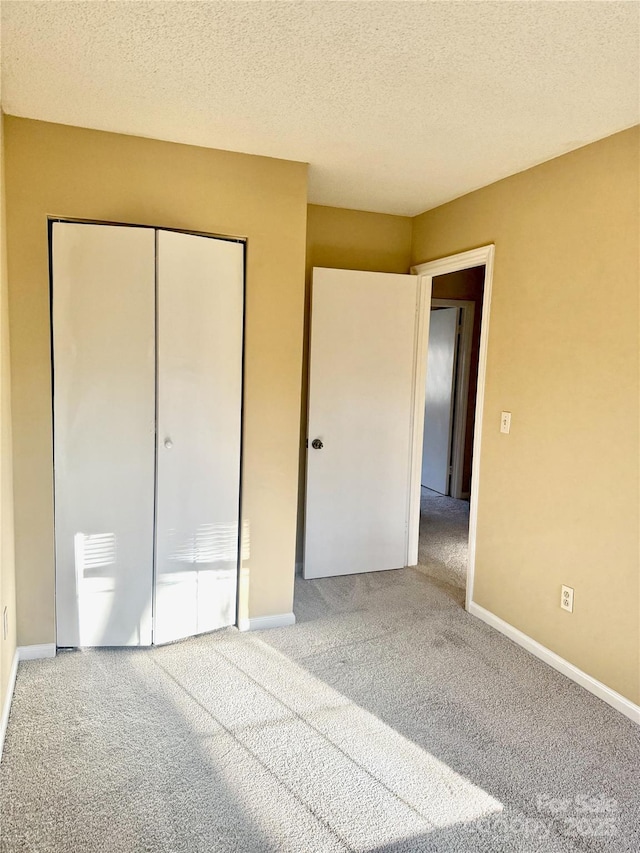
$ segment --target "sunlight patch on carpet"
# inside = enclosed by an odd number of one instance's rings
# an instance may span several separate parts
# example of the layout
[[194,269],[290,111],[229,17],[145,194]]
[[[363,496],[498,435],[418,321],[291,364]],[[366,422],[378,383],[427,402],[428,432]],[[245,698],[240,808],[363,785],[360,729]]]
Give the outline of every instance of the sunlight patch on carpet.
[[[183,713],[194,703],[211,718],[207,734],[199,721],[200,744],[240,804],[271,841],[277,841],[277,829],[272,821],[268,803],[243,796],[245,774],[267,774],[286,797],[292,797],[345,844],[360,849],[398,841],[441,828],[477,820],[502,811],[501,803],[369,712],[359,706],[256,637],[230,638],[216,644],[215,652],[186,659],[177,644],[157,651],[155,662],[186,695],[180,703]],[[220,756],[228,754],[231,743],[235,752],[241,746],[242,763],[220,761]],[[149,677],[149,671],[140,659],[140,676]]]

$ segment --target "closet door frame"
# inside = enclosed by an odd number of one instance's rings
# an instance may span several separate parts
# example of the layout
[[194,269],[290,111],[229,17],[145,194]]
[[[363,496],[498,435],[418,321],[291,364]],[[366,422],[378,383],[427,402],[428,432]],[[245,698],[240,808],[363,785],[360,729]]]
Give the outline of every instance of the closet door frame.
[[[54,353],[53,300],[54,279],[53,260],[53,227],[55,223],[96,225],[146,229],[155,232],[156,253],[155,258],[155,317],[156,337],[158,330],[157,295],[158,288],[157,269],[157,236],[159,231],[166,231],[237,243],[243,246],[242,315],[240,438],[238,512],[238,558],[236,584],[235,625],[239,625],[239,600],[242,563],[242,521],[245,387],[246,339],[247,237],[238,236],[156,225],[49,215],[47,219],[49,272],[49,326],[51,381],[51,433],[52,437],[51,456],[52,484],[55,484],[55,459],[54,375],[55,368]],[[152,613],[152,645],[155,631],[156,542],[157,472],[154,477],[154,511]],[[155,359],[155,438],[154,471],[157,471],[158,451],[158,357],[156,346]],[[55,521],[55,488],[52,493],[53,507],[54,576],[54,621],[57,649],[57,603],[55,599],[55,587],[58,569],[55,559],[56,526]]]

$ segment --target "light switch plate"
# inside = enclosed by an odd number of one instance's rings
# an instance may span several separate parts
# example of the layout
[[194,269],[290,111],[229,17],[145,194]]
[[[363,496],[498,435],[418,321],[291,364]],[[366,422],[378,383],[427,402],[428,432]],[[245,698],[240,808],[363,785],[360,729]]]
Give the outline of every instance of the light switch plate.
[[511,413],[504,411],[501,413],[500,432],[507,434],[510,432],[511,420]]

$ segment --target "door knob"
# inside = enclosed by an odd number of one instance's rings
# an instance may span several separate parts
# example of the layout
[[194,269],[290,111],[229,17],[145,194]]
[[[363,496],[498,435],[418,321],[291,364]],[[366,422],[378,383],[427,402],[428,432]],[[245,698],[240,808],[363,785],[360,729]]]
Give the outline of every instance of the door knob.
[[323,442],[319,439],[314,439],[312,442],[312,448],[318,450],[322,449],[323,447]]
[[164,442],[164,445],[165,449],[169,450],[173,447],[173,443],[171,439],[170,438],[166,438]]

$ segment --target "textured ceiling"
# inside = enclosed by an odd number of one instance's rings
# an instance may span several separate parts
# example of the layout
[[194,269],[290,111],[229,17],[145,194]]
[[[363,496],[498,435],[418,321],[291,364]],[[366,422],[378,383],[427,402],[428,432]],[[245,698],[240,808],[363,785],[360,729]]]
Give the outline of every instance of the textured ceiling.
[[2,104],[6,113],[68,124],[310,162],[309,198],[315,203],[411,215],[639,122],[640,118],[639,2],[628,2],[352,2],[111,2],[14,2],[2,2]]

